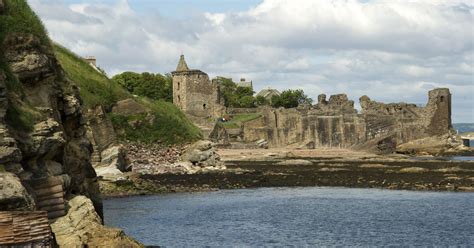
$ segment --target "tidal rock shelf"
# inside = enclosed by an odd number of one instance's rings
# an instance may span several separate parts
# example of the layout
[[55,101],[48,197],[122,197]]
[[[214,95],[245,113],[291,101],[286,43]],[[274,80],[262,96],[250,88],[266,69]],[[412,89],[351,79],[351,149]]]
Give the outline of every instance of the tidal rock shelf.
[[397,190],[453,191],[466,192],[474,192],[474,162],[458,161],[442,161],[432,160],[420,161],[412,159],[350,159],[312,158],[300,159],[284,159],[252,161],[246,161],[238,160],[225,162],[226,170],[203,173],[187,174],[174,174],[142,175],[129,182],[117,182],[113,191],[103,191],[109,196],[123,196],[141,194],[207,191],[225,189],[268,187],[299,187],[320,186],[366,188],[383,188]]

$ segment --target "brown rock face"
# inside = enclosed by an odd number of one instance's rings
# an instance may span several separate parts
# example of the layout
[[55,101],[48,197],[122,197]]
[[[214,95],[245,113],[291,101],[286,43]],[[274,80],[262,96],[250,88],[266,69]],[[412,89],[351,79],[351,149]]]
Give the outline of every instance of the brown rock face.
[[35,203],[32,196],[29,194],[22,184],[17,176],[12,173],[0,173],[0,211],[23,211],[34,210],[35,206]]
[[14,94],[7,94],[10,104],[15,105],[22,103],[26,106],[34,106],[28,111],[34,113],[34,123],[32,131],[19,130],[14,126],[8,126],[6,133],[9,133],[13,140],[7,149],[20,149],[19,161],[11,161],[21,163],[24,170],[30,173],[28,180],[44,179],[50,175],[46,164],[56,163],[62,165],[63,173],[71,178],[71,182],[65,190],[66,194],[84,194],[92,199],[99,213],[103,212],[97,184],[95,180],[96,175],[90,163],[91,145],[85,134],[84,122],[80,107],[80,102],[77,89],[63,77],[63,73],[56,60],[50,47],[41,43],[39,39],[33,35],[11,34],[4,40],[5,57],[15,75],[20,80],[25,95],[21,97]]
[[86,246],[91,247],[142,247],[138,242],[128,237],[119,229],[104,227],[101,223],[101,219],[94,210],[94,207],[89,199],[83,196],[78,196],[71,199],[68,203],[69,210],[67,215],[58,219],[52,223],[51,227],[56,236],[57,242],[61,247],[82,247]]

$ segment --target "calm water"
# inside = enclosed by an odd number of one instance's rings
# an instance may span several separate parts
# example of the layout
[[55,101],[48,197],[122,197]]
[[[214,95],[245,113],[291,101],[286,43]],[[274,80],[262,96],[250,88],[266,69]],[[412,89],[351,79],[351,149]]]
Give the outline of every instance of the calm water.
[[237,246],[241,247],[270,246],[374,246],[403,245],[436,246],[459,245],[465,247],[474,247],[474,193],[445,193],[396,191],[369,189],[325,188],[261,188],[259,189],[228,190],[208,193],[180,194],[113,199],[104,201],[106,224],[122,228],[130,235],[148,245],[159,245],[167,247],[200,247],[204,246],[221,247]]

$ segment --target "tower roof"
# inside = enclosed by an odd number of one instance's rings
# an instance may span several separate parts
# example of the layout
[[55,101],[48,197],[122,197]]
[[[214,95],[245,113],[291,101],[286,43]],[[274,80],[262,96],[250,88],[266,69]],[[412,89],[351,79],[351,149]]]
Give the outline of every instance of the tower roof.
[[176,69],[177,72],[186,71],[190,70],[189,69],[187,65],[183,54],[182,56],[181,54],[180,59],[178,65]]

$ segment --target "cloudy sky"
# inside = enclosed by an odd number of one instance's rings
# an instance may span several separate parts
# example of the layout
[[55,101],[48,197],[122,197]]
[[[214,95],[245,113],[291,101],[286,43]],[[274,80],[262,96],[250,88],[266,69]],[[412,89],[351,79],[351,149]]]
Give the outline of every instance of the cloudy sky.
[[92,55],[97,57],[99,65],[112,75],[125,71],[144,71],[166,73],[175,69],[180,54],[184,53],[189,66],[207,72],[212,77],[219,75],[231,77],[236,80],[242,77],[253,80],[256,91],[266,87],[302,89],[315,100],[320,93],[331,94],[344,93],[357,102],[360,96],[367,95],[376,101],[393,102],[402,101],[423,104],[427,102],[427,91],[437,87],[449,87],[453,95],[453,122],[474,122],[474,2],[470,0],[127,0],[28,0],[43,20],[53,40],[69,48],[80,56]]

